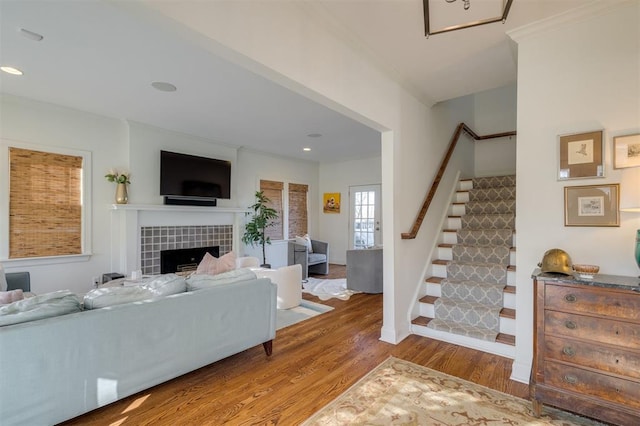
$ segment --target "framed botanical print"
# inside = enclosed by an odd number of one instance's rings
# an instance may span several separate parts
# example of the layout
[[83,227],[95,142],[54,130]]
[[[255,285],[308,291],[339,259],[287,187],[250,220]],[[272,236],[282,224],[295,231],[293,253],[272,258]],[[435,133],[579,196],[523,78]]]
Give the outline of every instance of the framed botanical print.
[[619,169],[619,168],[636,167],[640,166],[640,134],[633,134],[629,135],[619,136],[613,138],[614,148],[613,146],[614,156],[614,168]]
[[620,226],[619,201],[619,184],[606,184],[604,185],[570,186],[564,188],[565,192],[564,196],[565,212],[565,226],[600,226],[604,227],[611,226]]
[[599,130],[583,133],[563,135],[559,135],[559,170],[558,179],[561,180],[581,178],[587,178],[604,177],[603,144],[603,130]]

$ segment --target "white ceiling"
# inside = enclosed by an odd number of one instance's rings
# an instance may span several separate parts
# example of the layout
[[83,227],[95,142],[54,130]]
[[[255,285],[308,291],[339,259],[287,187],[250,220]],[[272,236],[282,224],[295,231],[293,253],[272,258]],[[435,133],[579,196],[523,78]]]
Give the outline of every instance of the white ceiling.
[[[246,147],[285,156],[323,162],[380,155],[379,134],[370,128],[224,60],[149,22],[141,20],[114,2],[65,0],[0,0],[0,64],[14,66],[24,71],[21,77],[0,73],[0,92],[6,93],[122,119],[132,120],[211,139],[219,143]],[[516,50],[504,32],[582,4],[582,0],[514,0],[506,25],[497,23],[424,38],[422,0],[314,0],[312,8],[342,25],[354,40],[365,46],[371,57],[426,102],[437,102],[513,83],[516,78]],[[149,85],[154,81],[169,81],[179,88],[173,93],[158,92]],[[20,34],[21,27],[43,35],[43,41],[33,41]],[[447,5],[462,14],[462,0]],[[493,0],[471,0],[471,8],[476,4]],[[307,137],[312,133],[321,133],[320,139]],[[301,150],[306,146],[313,148],[309,154]]]

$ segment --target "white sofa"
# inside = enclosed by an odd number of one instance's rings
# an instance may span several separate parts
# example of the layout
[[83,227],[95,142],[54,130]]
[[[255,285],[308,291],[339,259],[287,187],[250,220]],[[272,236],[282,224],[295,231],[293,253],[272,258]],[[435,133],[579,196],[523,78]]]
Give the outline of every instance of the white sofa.
[[276,329],[276,286],[267,278],[218,285],[210,288],[163,297],[0,327],[0,422],[3,426],[16,425],[51,425],[80,415],[262,343],[269,356]]

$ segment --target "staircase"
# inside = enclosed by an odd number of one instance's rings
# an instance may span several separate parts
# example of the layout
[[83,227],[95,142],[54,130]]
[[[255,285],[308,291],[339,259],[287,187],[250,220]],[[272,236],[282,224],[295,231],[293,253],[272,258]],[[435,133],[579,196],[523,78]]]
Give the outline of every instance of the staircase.
[[412,322],[412,333],[512,358],[515,356],[515,264],[515,176],[498,176],[460,180],[437,251],[437,259],[433,260],[428,276],[422,286],[414,311],[418,315]]

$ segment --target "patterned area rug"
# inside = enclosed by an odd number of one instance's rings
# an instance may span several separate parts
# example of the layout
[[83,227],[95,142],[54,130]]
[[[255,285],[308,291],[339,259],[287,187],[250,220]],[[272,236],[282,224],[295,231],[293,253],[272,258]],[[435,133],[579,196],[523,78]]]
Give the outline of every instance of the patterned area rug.
[[352,294],[359,293],[355,291],[347,289],[346,279],[343,278],[339,279],[317,279],[309,276],[307,282],[303,282],[303,292],[311,294],[323,300],[327,300],[331,298],[337,298],[343,300],[348,300]]
[[561,411],[544,407],[544,415],[540,418],[535,418],[531,413],[531,402],[518,398],[396,358],[390,357],[335,400],[304,422],[303,425],[483,425],[532,425],[593,426],[602,424]]

